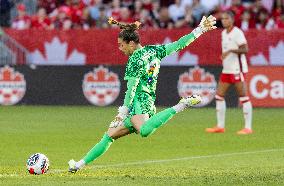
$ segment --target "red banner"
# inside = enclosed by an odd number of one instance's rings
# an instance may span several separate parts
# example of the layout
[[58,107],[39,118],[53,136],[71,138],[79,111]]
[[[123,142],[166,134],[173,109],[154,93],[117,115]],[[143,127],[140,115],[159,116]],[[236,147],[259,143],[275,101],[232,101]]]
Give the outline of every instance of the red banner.
[[[96,64],[111,64],[120,65],[125,63],[127,59],[118,49],[117,38],[119,30],[114,29],[110,30],[81,30],[59,31],[36,30],[32,29],[28,30],[18,30],[6,29],[5,31],[10,39],[14,40],[22,48],[27,49],[30,63],[41,65],[73,65]],[[193,44],[181,51],[168,57],[163,61],[163,65],[185,66],[196,65],[221,65],[220,54],[221,56],[221,30],[216,30],[205,34],[196,40]],[[280,65],[284,66],[284,30],[270,31],[263,31],[251,30],[245,33],[249,46],[248,60],[251,65]],[[184,35],[189,33],[192,30],[184,29],[179,30],[143,30],[139,31],[141,36],[142,45],[151,44],[161,44],[175,41]]]
[[249,88],[249,92],[250,96],[253,106],[260,107],[284,107],[284,67],[251,67],[249,70],[248,76]]

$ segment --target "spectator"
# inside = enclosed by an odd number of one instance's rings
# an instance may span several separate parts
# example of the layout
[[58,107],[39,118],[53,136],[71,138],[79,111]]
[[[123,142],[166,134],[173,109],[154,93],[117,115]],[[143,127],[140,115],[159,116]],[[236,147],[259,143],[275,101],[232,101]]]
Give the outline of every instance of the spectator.
[[184,18],[185,14],[185,10],[184,6],[181,5],[181,0],[175,0],[175,3],[169,6],[168,10],[170,18],[175,22],[182,18]]
[[104,29],[109,27],[108,21],[108,17],[106,15],[105,7],[101,6],[100,8],[99,6],[99,17],[96,21],[95,19],[95,27],[98,28],[104,28]]
[[185,17],[175,22],[175,28],[182,28],[195,27],[196,23],[196,21],[194,17],[193,18],[192,7],[188,5],[186,5],[185,10]]
[[149,10],[148,11],[148,12],[152,11],[153,7],[152,0],[143,0],[143,9]]
[[150,14],[151,19],[153,23],[153,27],[155,28],[159,28],[158,22],[159,18],[160,4],[161,3],[157,0],[154,0],[152,3],[153,7],[152,5],[152,11],[149,12]]
[[253,4],[255,0],[242,0],[242,2],[243,6],[247,8],[248,7],[249,7]]
[[0,26],[5,27],[9,27],[10,25],[10,11],[13,6],[14,6],[14,4],[12,0],[0,0]]
[[91,17],[89,13],[89,9],[88,8],[84,8],[86,9],[83,9],[82,20],[82,27],[84,30],[88,30],[89,29],[95,25],[95,22]]
[[282,14],[284,13],[284,1],[282,0],[275,0],[273,6],[272,11],[272,15],[275,20],[279,18],[281,15]]
[[257,20],[257,18],[262,10],[262,12],[267,12],[268,14],[268,10],[262,5],[262,1],[260,0],[255,0],[254,4],[252,5],[250,9],[252,18],[255,20]]
[[281,15],[281,16],[276,19],[275,28],[282,29],[284,29],[284,13],[282,14]]
[[220,0],[219,3],[219,5],[222,11],[227,10],[232,6],[232,1],[234,0]]
[[140,19],[139,20],[142,24],[142,28],[145,29],[153,27],[154,23],[152,19],[151,18],[149,11],[146,9],[142,9],[140,13],[140,17],[139,15]]
[[60,7],[60,3],[56,0],[39,0],[38,3],[38,7],[41,7],[45,9],[47,14],[49,14],[55,10],[59,5]]
[[26,29],[30,28],[31,22],[30,16],[26,15],[26,8],[24,4],[18,4],[17,7],[18,16],[12,21],[12,28],[20,30],[25,29]]
[[[58,29],[62,29],[64,28],[66,30],[71,28],[72,26],[72,22],[70,17],[71,15],[71,11],[69,7],[67,6],[62,6],[58,8],[58,13],[54,21],[53,22],[53,28]],[[70,24],[71,21],[71,26]]]
[[72,27],[75,28],[81,28],[82,26],[82,22],[83,8],[84,10],[83,4],[82,4],[77,0],[73,0],[69,6],[70,10],[70,14],[72,23]]
[[220,0],[208,0],[210,1],[206,0],[201,0],[201,5],[205,8],[206,12],[209,12],[216,8],[218,5],[219,7]]
[[112,0],[111,7],[108,11],[107,13],[108,17],[112,17],[117,20],[120,19],[120,13],[121,5],[120,0]]
[[124,7],[128,7],[126,8],[131,9],[132,7],[132,10],[134,5],[133,0],[121,0],[121,5]]
[[127,23],[131,23],[135,21],[131,15],[131,14],[130,10],[126,7],[122,7],[120,10],[120,19],[117,20],[120,22]]
[[31,26],[32,28],[45,29],[50,29],[52,28],[51,21],[47,16],[46,11],[44,8],[39,8],[39,9],[36,16],[33,17],[31,22]]
[[232,6],[228,9],[233,12],[235,16],[234,22],[237,27],[240,27],[241,25],[241,16],[245,10],[245,7],[242,5],[241,0],[232,0]]
[[202,16],[206,14],[206,10],[204,6],[202,4],[201,6],[200,0],[193,0],[192,5],[192,15],[197,22],[199,22],[201,20]]
[[103,6],[102,4],[102,0],[95,0],[95,1],[89,9],[90,15],[93,20],[97,20],[99,18],[100,14],[99,7]]
[[63,30],[69,30],[73,28],[74,28],[73,25],[72,21],[70,19],[66,19],[63,23],[62,31]]
[[183,7],[190,6],[192,5],[192,1],[194,0],[181,0],[181,3]]
[[83,4],[84,8],[85,7],[91,6],[94,2],[94,0],[81,0],[80,3]]
[[257,17],[256,28],[259,29],[263,29],[270,30],[274,28],[274,20],[269,17],[268,11],[264,10],[260,11]]
[[167,7],[162,7],[159,12],[159,20],[157,22],[159,28],[170,29],[174,28],[174,21],[170,18],[169,14],[168,9]]
[[141,0],[135,0],[134,5],[134,9],[133,16],[135,20],[139,20],[140,19],[140,15],[143,8],[143,4]]
[[276,0],[262,0],[261,2],[262,6],[270,12],[272,11],[272,7],[274,3]]
[[250,11],[249,10],[245,10],[242,15],[241,17],[241,21],[240,28],[244,31],[248,30],[249,29],[255,28],[255,22],[251,17]]
[[217,28],[222,28],[221,17],[222,17],[223,5],[221,4],[218,6],[217,6],[207,14],[212,15],[218,20],[216,20],[216,24]]

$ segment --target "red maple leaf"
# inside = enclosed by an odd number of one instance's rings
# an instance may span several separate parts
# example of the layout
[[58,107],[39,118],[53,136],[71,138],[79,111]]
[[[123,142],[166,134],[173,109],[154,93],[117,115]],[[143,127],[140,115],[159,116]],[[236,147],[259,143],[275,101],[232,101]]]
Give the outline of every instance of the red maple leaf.
[[183,82],[209,82],[207,83],[213,82],[215,81],[215,77],[212,75],[208,73],[204,73],[206,72],[202,69],[198,67],[196,67],[192,69],[187,73],[187,72],[181,75],[180,80]]
[[24,79],[23,75],[17,72],[14,72],[14,69],[8,66],[6,66],[2,68],[0,74],[0,81],[23,81]]
[[103,67],[98,67],[100,68],[96,69],[94,73],[92,72],[88,73],[86,76],[86,81],[89,82],[114,82],[118,81],[118,77],[117,75],[113,73],[108,71],[109,70]]

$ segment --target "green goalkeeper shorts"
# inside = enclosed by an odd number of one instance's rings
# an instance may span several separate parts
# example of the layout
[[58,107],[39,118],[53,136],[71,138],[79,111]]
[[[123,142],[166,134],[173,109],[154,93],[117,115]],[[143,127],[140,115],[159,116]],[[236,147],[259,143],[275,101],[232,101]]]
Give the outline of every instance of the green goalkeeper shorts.
[[142,114],[148,114],[150,118],[152,116],[156,113],[156,108],[154,104],[155,98],[153,98],[150,94],[142,92],[140,92],[135,95],[132,106],[130,110],[129,116],[124,120],[124,126],[129,129],[130,133],[137,132],[135,128],[133,126],[131,122],[131,120],[132,116]]

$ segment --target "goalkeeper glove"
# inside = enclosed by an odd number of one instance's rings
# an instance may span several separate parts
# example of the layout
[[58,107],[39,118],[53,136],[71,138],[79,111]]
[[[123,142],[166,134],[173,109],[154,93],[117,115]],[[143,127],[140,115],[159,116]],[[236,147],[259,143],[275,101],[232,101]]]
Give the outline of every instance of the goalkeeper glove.
[[197,38],[201,35],[206,32],[217,28],[218,27],[214,26],[216,23],[216,18],[214,16],[210,15],[207,19],[204,15],[198,27],[193,30],[193,33],[196,38]]
[[116,116],[116,120],[123,120],[127,117],[129,113],[129,109],[125,106],[120,106],[118,109],[118,115]]

